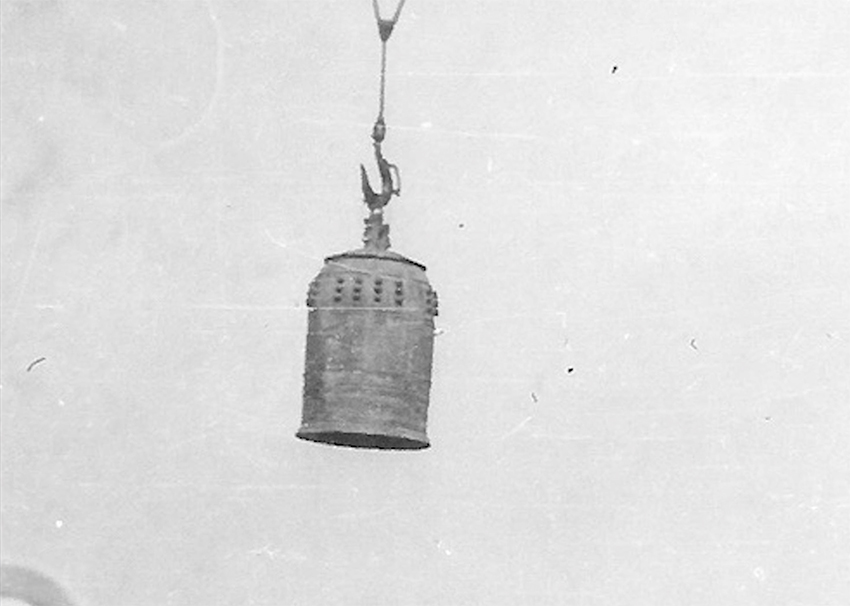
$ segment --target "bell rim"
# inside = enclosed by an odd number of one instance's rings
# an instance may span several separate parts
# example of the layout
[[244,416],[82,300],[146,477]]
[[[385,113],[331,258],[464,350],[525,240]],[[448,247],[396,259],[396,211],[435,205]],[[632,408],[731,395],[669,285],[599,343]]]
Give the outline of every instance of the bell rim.
[[351,429],[346,430],[338,428],[322,427],[307,428],[303,427],[294,435],[302,440],[334,446],[370,450],[422,450],[430,448],[430,443],[426,435],[419,436],[392,434],[376,432],[358,431]]
[[324,260],[327,264],[338,260],[347,258],[368,259],[373,259],[393,261],[404,263],[417,267],[423,271],[427,271],[427,267],[420,263],[393,251],[376,251],[363,248],[327,256]]

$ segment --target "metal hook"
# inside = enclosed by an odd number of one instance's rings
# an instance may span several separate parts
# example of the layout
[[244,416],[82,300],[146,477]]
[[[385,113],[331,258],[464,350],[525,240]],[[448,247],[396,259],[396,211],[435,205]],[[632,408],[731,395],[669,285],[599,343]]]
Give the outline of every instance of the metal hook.
[[[361,177],[361,185],[364,197],[364,201],[372,212],[380,212],[382,208],[388,204],[393,195],[399,196],[401,192],[401,182],[400,173],[397,165],[390,163],[384,158],[381,148],[381,138],[373,136],[375,156],[381,181],[381,189],[380,193],[375,192],[370,185],[368,175],[363,164],[360,165]],[[376,132],[378,132],[378,122],[376,122]]]

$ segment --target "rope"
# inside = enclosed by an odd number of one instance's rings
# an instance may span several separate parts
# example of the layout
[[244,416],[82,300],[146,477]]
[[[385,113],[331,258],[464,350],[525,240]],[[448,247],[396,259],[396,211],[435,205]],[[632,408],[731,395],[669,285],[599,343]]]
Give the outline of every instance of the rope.
[[381,18],[378,4],[378,0],[373,0],[373,10],[378,27],[379,34],[382,44],[380,80],[379,101],[379,109],[377,121],[382,122],[383,120],[385,104],[386,69],[387,42],[399,17],[406,0],[400,0],[391,19],[385,19]]
[[380,73],[379,109],[378,116],[379,120],[383,119],[384,114],[385,100],[386,67],[386,42],[382,42],[381,68]]

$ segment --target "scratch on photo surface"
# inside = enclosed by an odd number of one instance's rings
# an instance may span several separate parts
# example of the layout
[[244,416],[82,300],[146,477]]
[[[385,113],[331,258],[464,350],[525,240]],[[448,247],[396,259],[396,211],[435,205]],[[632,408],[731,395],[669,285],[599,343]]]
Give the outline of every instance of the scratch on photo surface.
[[64,305],[61,303],[43,303],[41,304],[37,304],[35,307],[40,310],[64,311]]
[[219,105],[223,87],[225,69],[224,52],[226,46],[219,18],[214,9],[211,0],[206,0],[205,3],[211,24],[215,34],[216,51],[215,56],[215,82],[213,91],[207,104],[199,118],[189,125],[179,134],[161,144],[159,148],[164,149],[175,147],[188,139],[201,127],[208,123],[211,116]]
[[21,304],[27,289],[32,269],[37,253],[43,231],[44,221],[44,215],[40,214],[35,235],[28,260],[21,280],[21,284],[12,311],[10,325],[10,329],[14,328],[20,309]]
[[272,471],[278,467],[279,461],[268,456],[263,456],[262,454],[251,452],[248,448],[236,444],[231,440],[226,440],[227,451],[234,458],[240,458],[244,461],[247,461],[253,470],[268,472]]
[[388,505],[377,509],[370,509],[366,511],[354,512],[348,512],[330,516],[330,519],[338,519],[342,520],[361,519],[382,516],[393,511],[393,510],[397,509],[397,505],[393,504]]
[[47,360],[47,358],[43,356],[36,359],[29,364],[26,369],[27,372],[31,372],[34,367],[39,364]]
[[251,483],[249,484],[223,485],[215,487],[229,491],[246,492],[258,492],[262,491],[271,492],[295,490],[314,490],[324,488],[325,484],[317,483],[301,484],[297,483],[275,484],[265,484]]
[[235,418],[215,419],[209,426],[216,426],[226,421],[228,425],[232,424],[234,422],[244,423],[246,421],[250,423],[262,425],[264,429],[267,429],[267,419],[259,415],[252,414],[243,410],[223,406],[215,409]]
[[307,306],[299,305],[262,305],[214,303],[208,304],[191,304],[187,309],[202,310],[246,311],[272,311],[295,310],[302,310]]
[[803,327],[798,327],[793,335],[787,342],[780,353],[780,357],[784,359],[787,358],[788,351],[795,345],[801,335],[803,331]]
[[538,319],[541,315],[538,313],[519,313],[515,314],[493,315],[480,315],[466,322],[471,325],[482,323],[497,322],[503,322],[511,320],[526,319]]
[[513,435],[517,434],[519,432],[532,420],[533,416],[529,416],[522,421],[515,427],[504,434],[498,440],[504,440],[508,438]]
[[[403,71],[398,73],[408,77],[439,78],[469,78],[474,77],[481,78],[550,79],[565,75],[560,71],[544,71]],[[846,78],[846,73],[837,72],[798,71],[789,72],[750,72],[746,73],[734,72],[678,72],[676,77],[689,78],[699,78],[750,79],[780,79],[793,78],[830,79],[834,78],[841,79]],[[653,80],[670,79],[670,76],[639,76],[637,77],[623,77],[623,81],[636,80]]]
[[308,560],[307,556],[299,552],[291,551],[286,551],[286,552],[270,543],[260,548],[248,551],[248,555],[261,556],[265,556],[272,560],[280,559],[285,561],[298,562],[302,562]]
[[651,81],[681,79],[707,79],[730,80],[734,79],[746,81],[761,80],[819,79],[843,79],[847,77],[845,73],[837,72],[777,72],[773,73],[765,72],[749,72],[745,73],[737,72],[707,72],[703,73],[678,71],[675,75],[622,77],[622,82],[633,81]]
[[[445,129],[437,128],[427,125],[414,126],[396,125],[392,129],[400,131],[432,133],[438,135],[450,135],[467,138],[494,139],[508,139],[530,141],[538,141],[545,140],[545,137],[523,133],[469,131],[457,129]],[[288,124],[313,124],[326,127],[347,126],[361,130],[370,128],[372,124],[350,120],[334,120],[314,118],[303,118],[292,121]]]
[[571,435],[567,434],[561,435],[547,433],[533,432],[530,436],[536,439],[563,441],[587,441],[597,439],[593,436],[587,435]]
[[530,141],[538,141],[545,140],[545,137],[523,133],[497,132],[483,132],[469,131],[454,129],[444,129],[420,126],[399,126],[394,128],[400,130],[428,132],[440,135],[452,135],[469,138],[494,139],[510,139]]
[[[324,259],[316,255],[306,253],[293,246],[286,242],[280,241],[274,238],[267,228],[264,228],[264,233],[271,242],[279,247],[313,261],[322,262]],[[294,244],[298,244],[297,240]]]

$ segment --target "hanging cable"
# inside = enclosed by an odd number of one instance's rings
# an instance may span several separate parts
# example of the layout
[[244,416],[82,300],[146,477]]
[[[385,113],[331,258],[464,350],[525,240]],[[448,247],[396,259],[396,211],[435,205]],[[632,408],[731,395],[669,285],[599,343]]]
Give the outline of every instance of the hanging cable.
[[378,0],[373,0],[373,9],[381,42],[381,59],[379,101],[378,115],[372,130],[372,137],[375,156],[381,180],[381,192],[375,192],[370,185],[365,168],[361,163],[361,182],[364,200],[371,212],[368,224],[380,225],[382,210],[394,195],[400,195],[401,191],[400,174],[397,166],[388,162],[383,155],[381,147],[386,134],[386,124],[384,118],[386,78],[387,48],[387,43],[397,22],[406,0],[400,0],[391,19],[381,18]]
[[[398,20],[402,9],[406,0],[400,0],[391,19],[383,19],[380,14],[380,9],[378,4],[378,0],[373,0],[373,10],[378,29],[379,36],[381,41],[381,60],[378,116],[376,122],[376,130],[380,122],[383,127],[383,120],[385,104],[386,73],[387,53],[387,43]],[[380,138],[383,139],[383,132]]]
[[373,0],[373,9],[382,45],[380,80],[379,105],[378,120],[383,120],[385,101],[386,63],[386,53],[387,43],[397,22],[404,4],[406,0],[400,0],[392,19],[383,19],[380,14],[380,11],[377,0]]

